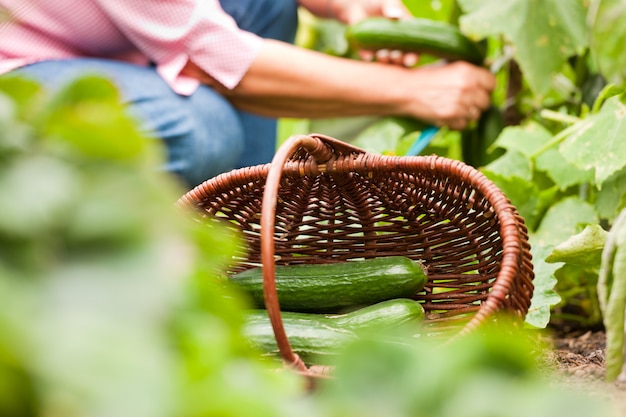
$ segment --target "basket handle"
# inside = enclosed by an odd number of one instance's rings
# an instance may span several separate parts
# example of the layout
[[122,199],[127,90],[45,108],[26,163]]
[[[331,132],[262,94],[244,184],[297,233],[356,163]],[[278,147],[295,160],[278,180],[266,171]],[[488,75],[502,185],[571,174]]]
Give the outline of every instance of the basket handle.
[[261,220],[261,255],[263,278],[263,285],[265,305],[270,319],[280,354],[285,362],[300,371],[307,372],[307,367],[301,359],[292,349],[287,337],[282,320],[275,279],[275,250],[274,246],[275,216],[279,186],[284,165],[292,154],[299,148],[304,148],[320,165],[332,159],[335,154],[332,149],[324,143],[325,135],[292,135],[278,149],[270,165],[263,194]]

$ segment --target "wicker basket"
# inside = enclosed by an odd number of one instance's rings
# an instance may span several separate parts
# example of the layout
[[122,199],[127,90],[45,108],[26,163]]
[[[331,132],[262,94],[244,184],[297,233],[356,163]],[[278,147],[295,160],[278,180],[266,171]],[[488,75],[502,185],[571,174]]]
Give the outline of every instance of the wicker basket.
[[386,156],[370,153],[328,136],[315,134],[292,136],[280,147],[271,163],[231,171],[206,181],[180,198],[179,206],[196,208],[205,219],[222,218],[242,231],[248,245],[232,272],[263,265],[265,301],[281,355],[286,363],[309,375],[325,373],[314,366],[308,368],[292,350],[284,330],[275,287],[274,274],[276,264],[321,263],[395,255],[402,255],[424,262],[428,273],[428,285],[414,297],[424,304],[427,326],[437,332],[464,334],[493,319],[498,312],[505,312],[522,322],[528,310],[533,290],[533,270],[526,226],[516,209],[499,189],[477,170],[461,162],[437,156]]

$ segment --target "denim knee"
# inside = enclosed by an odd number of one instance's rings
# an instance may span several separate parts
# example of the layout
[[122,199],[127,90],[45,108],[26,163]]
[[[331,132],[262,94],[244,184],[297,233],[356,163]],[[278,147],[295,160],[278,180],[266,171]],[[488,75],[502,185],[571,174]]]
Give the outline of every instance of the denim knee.
[[234,169],[244,150],[244,134],[238,114],[227,101],[207,87],[201,87],[195,94],[187,98],[183,98],[184,103],[170,114],[177,120],[169,126],[160,126],[159,137],[165,141],[169,155],[165,169],[181,177],[188,186],[192,187],[204,181],[217,175]]
[[221,0],[221,5],[226,12],[233,17],[241,29],[254,33],[262,37],[274,39],[292,43],[294,42],[298,23],[298,2],[295,0]]

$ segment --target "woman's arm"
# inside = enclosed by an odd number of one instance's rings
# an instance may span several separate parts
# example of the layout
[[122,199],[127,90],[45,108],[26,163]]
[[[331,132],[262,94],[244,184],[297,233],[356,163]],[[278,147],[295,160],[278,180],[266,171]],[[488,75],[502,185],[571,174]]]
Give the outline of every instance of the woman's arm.
[[439,125],[446,125],[454,129],[463,129],[470,120],[475,120],[490,103],[490,92],[495,86],[495,79],[487,70],[461,62],[444,65],[410,69],[401,66],[336,57],[271,40],[265,40],[260,52],[239,84],[233,89],[224,88],[192,64],[187,67],[188,73],[213,86],[239,108],[264,115],[278,117],[301,117],[312,118],[366,115],[399,115],[413,117]]

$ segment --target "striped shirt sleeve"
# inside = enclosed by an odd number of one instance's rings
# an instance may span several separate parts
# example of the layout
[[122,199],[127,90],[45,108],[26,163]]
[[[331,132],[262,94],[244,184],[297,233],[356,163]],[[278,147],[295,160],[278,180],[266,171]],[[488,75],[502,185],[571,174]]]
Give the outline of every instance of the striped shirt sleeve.
[[225,13],[217,0],[83,0],[78,6],[76,0],[33,1],[15,0],[0,0],[0,74],[26,64],[49,59],[65,59],[75,57],[97,57],[123,60],[142,65],[153,61],[161,75],[176,91],[182,94],[191,94],[200,83],[196,80],[182,75],[181,71],[190,60],[224,86],[232,89],[240,82],[258,53],[263,40],[256,35],[239,29],[232,17]]
[[[217,0],[183,0],[161,1],[96,0],[99,6],[120,31],[146,56],[156,64],[161,75],[169,82],[174,82],[189,59],[227,88],[233,89],[243,77],[260,49],[262,40],[254,34],[240,30],[231,16],[225,13]],[[180,80],[180,92],[194,88],[194,80]]]

